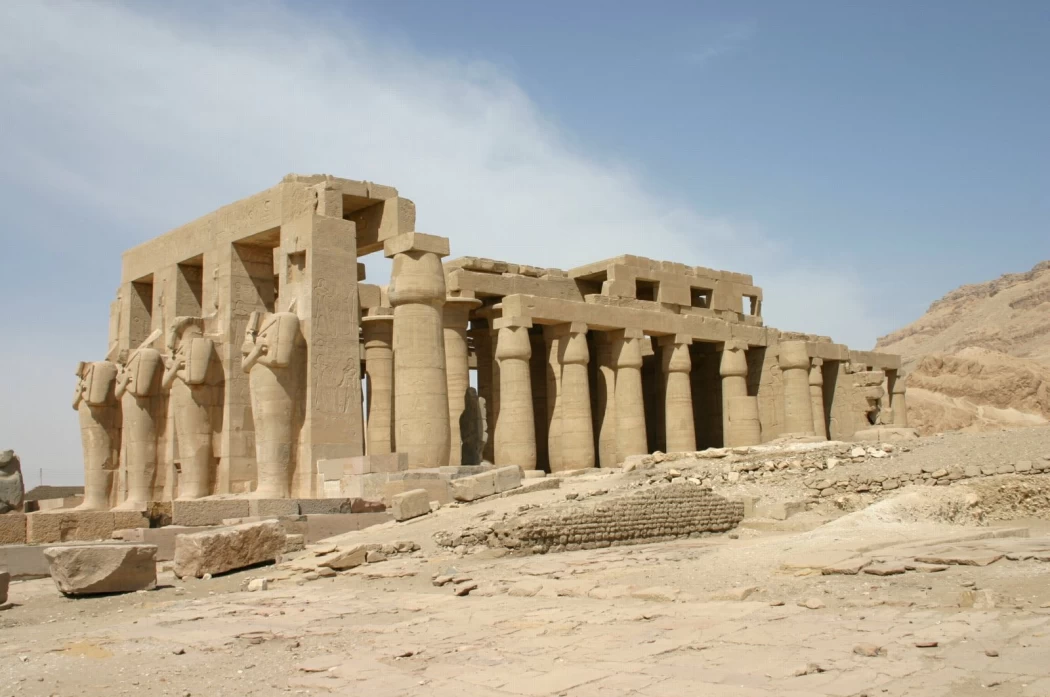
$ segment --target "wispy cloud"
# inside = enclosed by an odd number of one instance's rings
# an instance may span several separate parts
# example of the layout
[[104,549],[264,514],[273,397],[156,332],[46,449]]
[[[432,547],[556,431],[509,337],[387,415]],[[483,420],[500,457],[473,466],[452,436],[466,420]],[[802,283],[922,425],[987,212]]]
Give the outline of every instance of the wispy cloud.
[[715,59],[739,50],[754,38],[757,28],[755,22],[750,20],[739,21],[719,24],[698,31],[696,44],[687,48],[682,57],[684,61],[694,66],[704,66],[710,63]]
[[[661,195],[622,163],[575,150],[522,89],[497,66],[482,62],[457,62],[392,45],[338,17],[302,17],[277,5],[244,6],[207,21],[156,15],[136,4],[55,2],[0,4],[0,104],[6,115],[0,134],[0,186],[18,183],[25,194],[13,200],[10,186],[0,187],[0,208],[40,210],[17,234],[48,240],[54,246],[89,242],[90,252],[115,261],[122,250],[231,201],[273,185],[287,172],[325,172],[394,185],[417,204],[419,230],[451,237],[453,254],[489,256],[539,265],[567,267],[624,252],[752,273],[767,292],[767,319],[780,326],[832,333],[848,342],[872,336],[867,295],[847,270],[817,274],[808,269],[804,250],[784,245],[739,217]],[[33,270],[46,264],[69,283],[69,292],[93,303],[96,320],[89,331],[64,317],[45,322],[37,312],[17,314],[8,327],[20,340],[0,346],[0,365],[19,367],[0,375],[0,446],[20,449],[29,468],[40,462],[74,482],[80,475],[80,447],[75,416],[68,405],[72,365],[102,354],[109,297],[118,280],[82,261],[38,258],[8,271],[5,281],[32,299],[44,286]],[[92,212],[97,228],[53,226],[46,213],[56,206]],[[713,57],[743,43],[754,30],[742,25],[696,55]],[[369,277],[383,283],[387,266],[368,257]]]

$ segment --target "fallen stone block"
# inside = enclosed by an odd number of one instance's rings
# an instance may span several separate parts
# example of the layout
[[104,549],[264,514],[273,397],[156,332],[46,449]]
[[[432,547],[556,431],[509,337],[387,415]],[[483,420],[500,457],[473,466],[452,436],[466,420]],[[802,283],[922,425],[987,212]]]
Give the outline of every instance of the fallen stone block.
[[822,568],[820,572],[824,575],[856,575],[863,569],[871,564],[872,560],[867,557],[856,557],[831,564]]
[[268,520],[260,522],[178,536],[176,540],[174,571],[177,577],[201,577],[208,573],[214,575],[262,563],[275,561],[280,555],[286,542],[284,529],[278,521]]
[[863,573],[879,576],[899,575],[905,573],[907,569],[903,563],[886,562],[882,563],[878,563],[867,566],[863,569]]
[[776,520],[786,520],[792,516],[805,512],[807,504],[803,501],[767,501],[759,500],[754,507],[754,513],[755,517],[764,518],[768,518]]
[[395,520],[404,521],[424,515],[430,512],[430,497],[427,491],[423,489],[415,489],[392,497],[391,504],[391,511]]
[[502,467],[491,471],[495,478],[495,484],[497,493],[505,492],[522,486],[522,471],[520,467],[513,465],[512,466]]
[[60,592],[70,596],[128,592],[155,589],[157,580],[156,569],[157,546],[151,545],[103,544],[98,545],[54,546],[43,552],[49,563],[50,574]]
[[373,543],[362,543],[338,550],[317,561],[316,566],[328,568],[338,571],[352,569],[367,563],[368,553],[378,551],[380,545]]
[[[475,475],[451,480],[449,484],[453,498],[458,501],[469,502],[499,493],[495,470]],[[520,487],[520,477],[517,483]]]
[[136,528],[114,531],[113,539],[119,539],[129,543],[153,545],[157,547],[156,561],[170,561],[174,559],[175,543],[178,535],[197,532],[210,529],[205,527],[168,526],[163,528]]

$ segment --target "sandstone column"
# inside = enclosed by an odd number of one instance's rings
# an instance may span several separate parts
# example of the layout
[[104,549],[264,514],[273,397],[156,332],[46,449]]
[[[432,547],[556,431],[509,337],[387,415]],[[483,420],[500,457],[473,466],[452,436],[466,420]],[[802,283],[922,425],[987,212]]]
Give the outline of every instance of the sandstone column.
[[665,336],[660,338],[662,369],[665,375],[665,413],[664,417],[666,446],[666,452],[692,452],[696,450],[695,420],[692,399],[692,391],[690,379],[691,366],[690,347],[692,340],[688,335]]
[[500,419],[496,426],[495,463],[500,466],[517,465],[524,470],[535,470],[537,465],[537,453],[530,369],[531,344],[528,330],[532,324],[530,319],[504,318],[495,321],[499,332],[498,346],[496,356],[500,363]]
[[572,470],[593,468],[595,464],[595,450],[588,370],[589,356],[586,324],[575,322],[567,326],[559,344],[559,357],[561,365],[561,381],[559,395],[561,426],[561,470]]
[[596,356],[598,367],[597,373],[596,392],[600,423],[598,438],[598,462],[600,467],[617,467],[617,430],[618,432],[616,405],[616,369],[614,360],[612,339],[607,332],[594,332]]
[[819,437],[827,439],[828,435],[826,425],[823,389],[823,375],[822,371],[823,359],[813,357],[809,374],[809,387],[812,407],[814,432]]
[[725,344],[720,365],[720,373],[722,380],[723,440],[724,447],[730,447],[754,445],[761,442],[761,433],[757,397],[749,396],[747,384],[748,368],[745,343],[732,341]]
[[153,348],[139,348],[131,352],[117,379],[115,395],[121,400],[123,422],[122,429],[122,438],[125,448],[125,465],[127,488],[127,499],[116,508],[127,510],[142,510],[153,497],[153,485],[157,464],[157,430],[153,415],[153,400],[155,380],[160,374],[161,354]]
[[446,377],[450,430],[450,444],[449,465],[458,466],[462,464],[462,448],[463,442],[461,421],[465,408],[467,391],[469,387],[469,354],[466,334],[470,311],[482,304],[474,298],[447,298],[443,310],[443,330],[446,365]]
[[782,434],[814,434],[814,418],[809,386],[810,362],[805,341],[786,341],[779,344],[779,365],[782,371],[784,408],[784,421]]
[[451,439],[442,311],[446,298],[445,281],[441,258],[449,254],[448,239],[411,232],[391,237],[384,243],[385,255],[393,260],[392,275],[388,293],[394,312],[393,342],[395,399],[394,404],[396,450],[407,453],[410,468],[439,467],[448,465]]
[[548,461],[551,473],[564,469],[562,465],[561,416],[561,383],[562,377],[560,351],[562,340],[557,326],[547,325],[542,328],[547,352],[547,374],[546,385],[548,449]]
[[617,421],[617,460],[622,463],[628,456],[648,453],[644,399],[641,374],[642,358],[641,344],[643,337],[641,330],[626,329],[610,333],[613,340],[613,359],[616,370],[615,381],[615,394]]
[[392,346],[393,330],[393,315],[373,315],[362,319],[366,379],[367,385],[367,451],[369,455],[379,455],[394,452],[393,433],[393,354]]
[[896,378],[893,382],[892,387],[891,407],[893,411],[893,425],[896,427],[907,427],[908,423],[906,399],[906,383],[905,376],[898,372]]
[[78,380],[72,407],[78,411],[82,440],[85,474],[85,490],[84,501],[76,510],[108,510],[111,506],[115,472],[119,465],[119,432],[120,412],[114,391],[117,368],[114,363],[107,361],[79,364],[76,373]]

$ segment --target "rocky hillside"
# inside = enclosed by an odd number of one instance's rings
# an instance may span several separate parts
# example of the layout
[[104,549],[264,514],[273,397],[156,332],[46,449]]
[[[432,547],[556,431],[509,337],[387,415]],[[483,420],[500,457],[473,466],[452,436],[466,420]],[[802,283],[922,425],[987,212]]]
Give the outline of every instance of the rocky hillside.
[[1013,426],[1037,425],[1050,421],[1050,261],[1045,261],[1026,273],[1005,275],[991,282],[962,286],[931,305],[922,319],[878,340],[877,349],[902,354],[908,377],[909,420],[924,433],[951,430],[982,430]]

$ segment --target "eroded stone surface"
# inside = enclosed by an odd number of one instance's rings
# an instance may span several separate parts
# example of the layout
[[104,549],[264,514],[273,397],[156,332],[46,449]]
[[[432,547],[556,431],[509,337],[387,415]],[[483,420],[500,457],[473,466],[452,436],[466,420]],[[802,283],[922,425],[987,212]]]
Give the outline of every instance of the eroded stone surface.
[[174,572],[179,577],[201,577],[208,573],[214,575],[241,568],[275,560],[280,556],[286,542],[284,529],[278,521],[269,520],[179,536],[176,538]]
[[135,545],[114,544],[110,545],[84,545],[52,547],[43,552],[49,563],[51,576],[59,590],[66,595],[84,595],[128,592],[153,589],[157,584],[156,561],[157,546],[153,545]]

